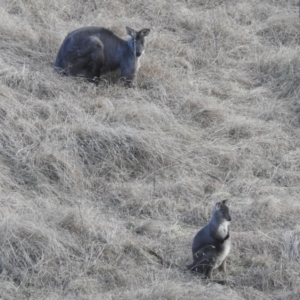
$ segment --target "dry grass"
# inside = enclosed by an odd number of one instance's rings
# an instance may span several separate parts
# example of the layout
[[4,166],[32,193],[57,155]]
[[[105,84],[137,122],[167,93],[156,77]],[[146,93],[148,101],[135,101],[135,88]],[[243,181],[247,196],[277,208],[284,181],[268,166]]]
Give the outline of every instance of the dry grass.
[[[0,299],[200,299],[299,299],[300,239],[299,219],[300,213],[300,167],[299,138],[300,134],[299,101],[300,60],[299,56],[300,26],[298,0],[267,1],[249,0],[146,1],[0,0],[0,185],[1,189],[0,250],[1,260]],[[58,76],[51,70],[60,44],[69,31],[87,25],[105,26],[125,37],[125,25],[138,29],[149,26],[151,31],[137,80],[138,88],[130,89],[104,81],[95,86],[83,80]],[[185,270],[185,265],[191,261],[191,241],[198,229],[208,221],[213,203],[225,197],[231,199],[233,248],[229,258],[227,279],[231,282],[226,286],[206,282]],[[224,278],[224,274],[216,274],[217,278]]]

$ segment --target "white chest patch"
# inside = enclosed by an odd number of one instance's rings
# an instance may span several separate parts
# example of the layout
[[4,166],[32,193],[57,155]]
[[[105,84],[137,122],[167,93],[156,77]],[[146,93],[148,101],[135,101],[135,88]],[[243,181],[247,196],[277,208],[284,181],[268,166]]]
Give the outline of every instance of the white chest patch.
[[223,222],[221,222],[223,223],[219,226],[217,234],[219,237],[223,239],[227,236],[228,232],[228,227],[230,223],[227,221]]
[[138,71],[140,67],[141,62],[141,58],[144,54],[144,52],[143,50],[141,56],[136,58],[136,71]]

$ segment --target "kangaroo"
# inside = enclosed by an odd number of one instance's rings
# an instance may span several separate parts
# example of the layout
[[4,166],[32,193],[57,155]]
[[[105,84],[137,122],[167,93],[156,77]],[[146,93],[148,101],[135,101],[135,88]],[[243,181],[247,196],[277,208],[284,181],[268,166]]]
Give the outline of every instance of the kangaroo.
[[54,70],[59,73],[70,76],[79,76],[84,77],[91,81],[95,80],[99,80],[100,75],[112,71],[121,70],[121,78],[125,79],[128,84],[131,85],[136,73],[138,66],[138,61],[144,50],[144,39],[149,33],[151,29],[143,29],[138,32],[126,26],[127,34],[132,37],[128,40],[123,40],[108,29],[100,27],[84,27],[69,33],[62,43],[56,58]]
[[211,279],[213,270],[218,268],[225,272],[226,272],[226,259],[230,251],[231,245],[229,231],[229,226],[231,219],[228,206],[226,204],[228,200],[224,200],[215,204],[210,222],[198,232],[194,238],[192,246],[192,250],[194,262],[186,267],[190,270],[204,274],[207,278]]

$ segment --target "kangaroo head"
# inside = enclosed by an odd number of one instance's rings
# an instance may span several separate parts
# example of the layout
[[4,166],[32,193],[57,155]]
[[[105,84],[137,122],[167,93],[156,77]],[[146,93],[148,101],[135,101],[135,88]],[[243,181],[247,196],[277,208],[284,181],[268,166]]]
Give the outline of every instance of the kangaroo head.
[[[131,36],[131,39],[129,40],[129,44],[134,54],[138,57],[142,55],[144,48],[144,38],[149,34],[150,30],[151,29],[143,29],[139,31],[136,31],[128,27],[126,27],[127,34]],[[135,54],[134,52],[135,50]]]
[[218,216],[217,217],[220,222],[226,221],[230,222],[231,221],[231,217],[230,215],[228,206],[226,204],[228,201],[228,199],[224,200],[220,201],[222,202],[217,202],[214,209],[214,213]]

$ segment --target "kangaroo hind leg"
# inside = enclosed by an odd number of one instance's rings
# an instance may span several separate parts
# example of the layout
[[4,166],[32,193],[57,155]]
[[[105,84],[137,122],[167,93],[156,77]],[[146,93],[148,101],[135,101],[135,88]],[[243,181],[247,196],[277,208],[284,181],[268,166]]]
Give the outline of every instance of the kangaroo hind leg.
[[219,267],[219,270],[224,272],[225,273],[226,273],[226,269],[227,263],[226,262],[226,258],[225,258]]
[[93,79],[95,77],[100,77],[103,64],[104,60],[103,49],[103,45],[99,38],[93,36],[82,40],[74,47],[69,55],[69,71],[71,75],[76,76],[81,76],[85,77],[89,79]]

